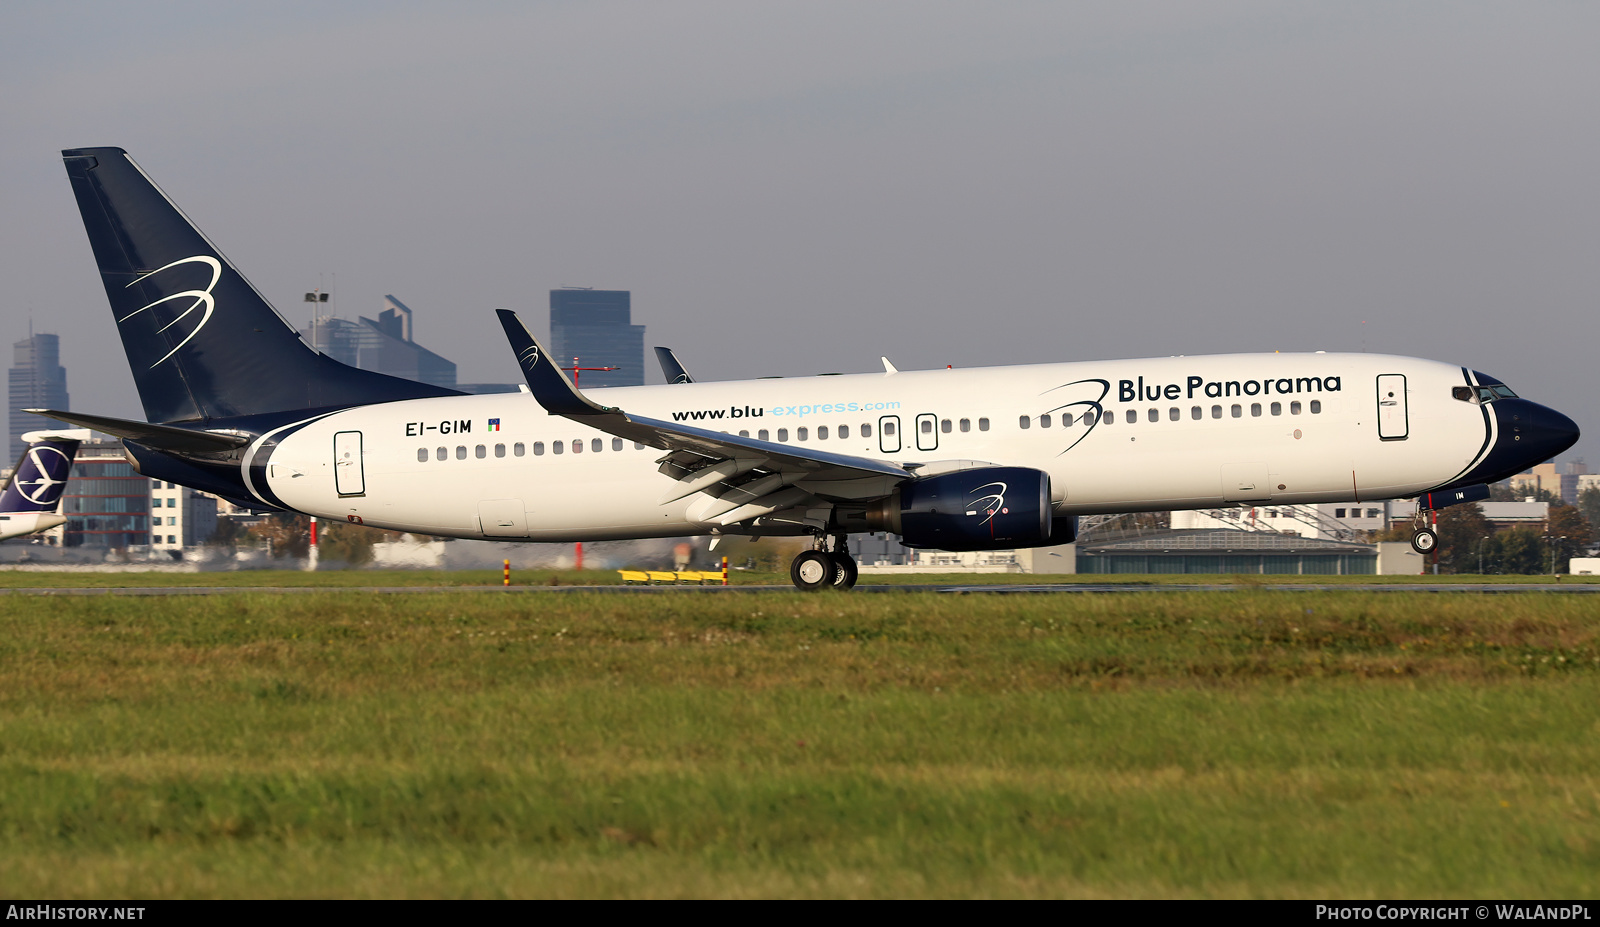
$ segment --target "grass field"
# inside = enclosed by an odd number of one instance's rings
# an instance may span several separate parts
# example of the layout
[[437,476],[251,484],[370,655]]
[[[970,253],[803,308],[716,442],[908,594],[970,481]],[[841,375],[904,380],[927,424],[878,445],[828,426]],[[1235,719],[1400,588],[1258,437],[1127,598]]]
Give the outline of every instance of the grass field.
[[1062,596],[510,596],[312,594],[0,600],[0,883],[9,897],[216,896],[1041,896],[1503,897],[1592,896],[1600,887],[1600,625],[1586,597],[1243,592],[1234,595]]

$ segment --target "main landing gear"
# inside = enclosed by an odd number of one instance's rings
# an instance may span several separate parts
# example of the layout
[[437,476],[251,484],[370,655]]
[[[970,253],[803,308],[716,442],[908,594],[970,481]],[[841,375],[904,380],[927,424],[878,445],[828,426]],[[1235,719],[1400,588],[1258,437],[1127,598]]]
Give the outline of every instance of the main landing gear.
[[805,551],[795,557],[791,565],[791,578],[797,589],[804,591],[814,591],[826,588],[847,590],[855,586],[859,573],[857,563],[849,554],[846,536],[838,535],[833,538],[833,551],[824,549],[825,541],[819,537],[817,549]]

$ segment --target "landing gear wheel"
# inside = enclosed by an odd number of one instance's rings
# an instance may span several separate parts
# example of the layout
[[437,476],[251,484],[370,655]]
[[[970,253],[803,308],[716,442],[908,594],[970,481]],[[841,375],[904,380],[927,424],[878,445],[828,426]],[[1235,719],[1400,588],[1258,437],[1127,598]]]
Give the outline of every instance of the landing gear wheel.
[[802,552],[795,557],[791,565],[791,579],[796,588],[802,591],[814,591],[833,585],[838,569],[832,556],[822,551],[812,550]]
[[1424,528],[1417,531],[1412,535],[1411,545],[1416,552],[1425,555],[1433,553],[1437,546],[1438,542],[1437,534],[1431,529]]
[[858,566],[855,560],[847,555],[841,554],[833,554],[832,558],[834,562],[835,571],[832,588],[843,591],[851,589],[856,584],[859,574]]

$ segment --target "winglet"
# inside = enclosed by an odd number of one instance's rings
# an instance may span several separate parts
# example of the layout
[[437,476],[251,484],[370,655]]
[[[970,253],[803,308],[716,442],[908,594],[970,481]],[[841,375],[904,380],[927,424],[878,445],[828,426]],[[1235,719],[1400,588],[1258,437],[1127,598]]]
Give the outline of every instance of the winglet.
[[566,376],[564,372],[512,310],[500,309],[496,311],[520,366],[530,391],[537,401],[551,414],[566,416],[582,416],[612,414],[619,410],[598,405],[583,396]]
[[673,351],[666,347],[656,346],[654,349],[666,380],[670,384],[690,383],[695,382],[691,376],[677,359]]
[[886,356],[881,356],[880,359],[885,369],[885,374],[895,374],[899,372],[897,368],[892,364]]

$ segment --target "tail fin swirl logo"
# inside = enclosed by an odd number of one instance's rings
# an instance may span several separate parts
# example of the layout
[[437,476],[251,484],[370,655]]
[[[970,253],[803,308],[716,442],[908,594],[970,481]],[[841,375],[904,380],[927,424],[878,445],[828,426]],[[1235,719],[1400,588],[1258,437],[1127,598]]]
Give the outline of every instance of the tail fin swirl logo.
[[205,326],[214,312],[215,302],[212,291],[222,276],[220,262],[214,257],[199,255],[172,262],[138,277],[127,286],[132,286],[156,274],[184,264],[198,263],[210,266],[212,277],[203,290],[191,289],[167,295],[128,314],[117,320],[119,324],[153,307],[175,300],[190,298],[194,301],[158,331],[164,332],[203,306],[204,310],[199,320],[183,339],[151,366],[153,368],[171,357],[198,334]]

